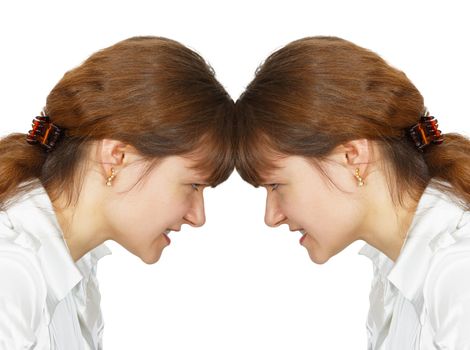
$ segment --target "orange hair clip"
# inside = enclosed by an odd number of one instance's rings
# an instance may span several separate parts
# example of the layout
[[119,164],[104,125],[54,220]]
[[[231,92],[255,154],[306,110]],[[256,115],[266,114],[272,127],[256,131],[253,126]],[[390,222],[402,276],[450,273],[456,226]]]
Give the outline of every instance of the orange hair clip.
[[428,111],[426,110],[423,116],[421,116],[420,121],[412,127],[408,129],[408,133],[417,148],[421,151],[423,151],[425,147],[431,144],[441,144],[444,140],[441,132],[438,128],[438,122],[434,116],[430,116]]
[[62,129],[51,122],[49,116],[42,115],[35,117],[32,122],[32,130],[29,131],[26,140],[29,144],[38,144],[42,147],[48,152],[49,152],[54,148],[62,133]]

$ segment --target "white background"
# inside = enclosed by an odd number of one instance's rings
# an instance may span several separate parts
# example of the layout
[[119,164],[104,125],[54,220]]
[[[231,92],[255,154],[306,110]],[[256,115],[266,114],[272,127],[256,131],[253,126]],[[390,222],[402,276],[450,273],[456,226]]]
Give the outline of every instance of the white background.
[[[201,1],[93,1],[19,1],[0,4],[0,136],[15,131],[27,133],[33,117],[41,111],[48,93],[63,74],[97,50],[134,35],[152,35],[165,36],[179,41],[202,54],[216,70],[218,78],[235,99],[252,78],[256,68],[268,54],[292,40],[311,35],[333,35],[343,37],[378,53],[393,65],[404,71],[421,91],[430,110],[438,119],[442,132],[460,132],[470,136],[468,101],[470,71],[469,12],[461,2],[415,1],[400,2],[328,1],[243,2]],[[205,189],[206,225],[197,229],[185,225],[181,232],[171,234],[172,242],[156,265],[147,265],[114,243],[107,242],[114,254],[101,260],[99,267],[105,328],[104,349],[248,349],[366,349],[365,324],[371,275],[371,262],[356,253],[364,243],[358,241],[324,265],[314,265],[298,242],[301,234],[290,232],[286,224],[273,230],[264,225],[265,189],[253,189],[234,172],[230,179],[215,189]]]

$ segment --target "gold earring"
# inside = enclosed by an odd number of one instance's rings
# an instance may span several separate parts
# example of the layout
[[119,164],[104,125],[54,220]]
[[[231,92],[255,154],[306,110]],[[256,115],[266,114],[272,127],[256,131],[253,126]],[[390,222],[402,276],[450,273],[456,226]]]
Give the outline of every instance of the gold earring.
[[109,186],[113,185],[112,184],[112,180],[115,178],[116,174],[115,169],[113,168],[111,168],[111,174],[107,179],[106,185]]
[[359,174],[359,168],[356,168],[355,171],[355,175],[354,175],[358,181],[358,186],[362,187],[364,184],[364,182],[362,178]]

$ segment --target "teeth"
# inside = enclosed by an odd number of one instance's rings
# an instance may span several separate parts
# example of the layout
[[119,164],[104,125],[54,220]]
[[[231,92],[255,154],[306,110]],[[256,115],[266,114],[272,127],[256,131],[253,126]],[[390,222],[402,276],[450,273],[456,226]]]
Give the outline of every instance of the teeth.
[[299,230],[300,233],[305,234],[305,230],[301,229],[303,230]]
[[172,231],[169,229],[168,229],[163,233],[168,234]]

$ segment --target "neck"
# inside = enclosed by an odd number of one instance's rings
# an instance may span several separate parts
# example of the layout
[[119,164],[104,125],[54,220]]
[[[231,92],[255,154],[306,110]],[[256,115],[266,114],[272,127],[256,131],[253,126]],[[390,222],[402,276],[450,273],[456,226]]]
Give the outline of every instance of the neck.
[[84,194],[87,193],[85,183],[76,204],[65,207],[65,200],[63,196],[52,202],[56,215],[57,220],[61,228],[63,236],[73,260],[76,262],[87,253],[101,244],[107,239],[103,234],[104,231],[97,220],[99,211],[93,195],[87,196]]
[[[393,261],[396,261],[400,253],[414,217],[418,203],[409,197],[405,197],[403,206],[394,205],[387,186],[380,188],[369,188],[370,205],[368,213],[364,222],[364,226],[361,232],[365,232],[362,239],[382,252]],[[374,187],[374,181],[370,186]]]

